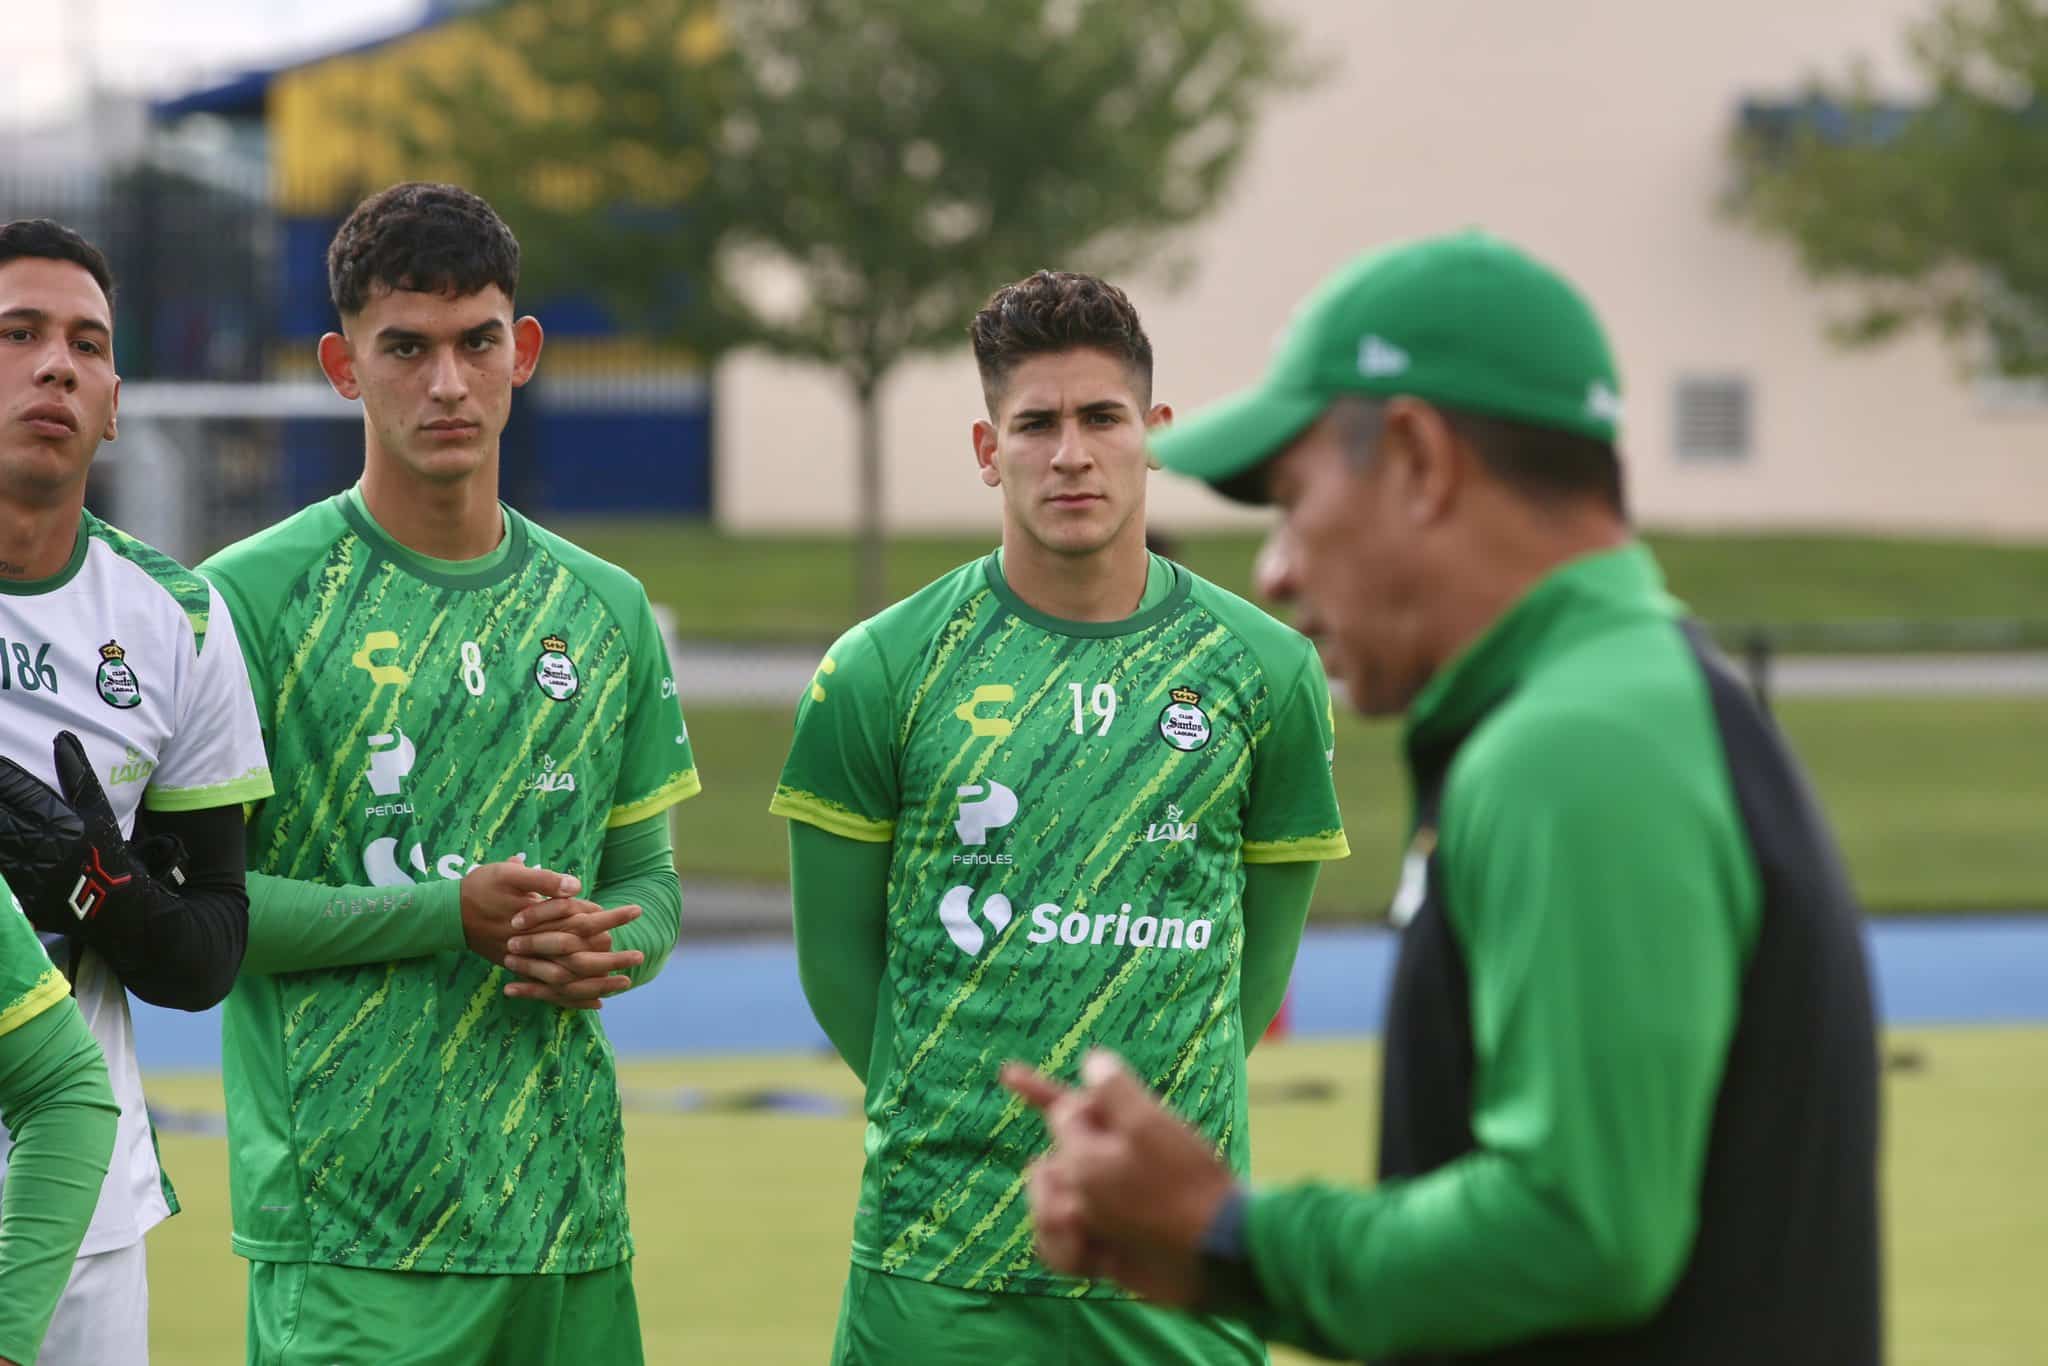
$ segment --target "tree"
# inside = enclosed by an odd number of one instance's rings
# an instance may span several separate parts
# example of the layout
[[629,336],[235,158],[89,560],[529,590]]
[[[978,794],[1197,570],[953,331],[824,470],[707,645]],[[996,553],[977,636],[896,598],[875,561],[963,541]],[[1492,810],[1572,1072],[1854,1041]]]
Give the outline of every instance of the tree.
[[[910,355],[962,346],[966,321],[995,286],[1045,265],[1113,273],[1159,263],[1175,235],[1217,205],[1268,97],[1311,74],[1293,55],[1291,35],[1246,0],[746,0],[714,8],[709,0],[515,0],[484,19],[524,77],[510,97],[478,98],[476,75],[439,83],[431,147],[495,190],[537,258],[549,257],[657,334],[710,354],[745,344],[836,368],[859,412],[859,609],[871,612],[883,603],[881,393],[893,368]],[[641,56],[689,51],[689,64],[642,60]],[[557,166],[552,185],[534,162]]]
[[486,197],[515,227],[522,241],[522,295],[595,297],[626,328],[709,360],[743,339],[744,307],[724,294],[725,280],[716,265],[726,224],[714,178],[714,155],[742,75],[716,0],[496,0],[473,15],[423,34],[366,71],[349,112],[358,139],[345,153],[371,188],[399,175],[456,180]]
[[1948,0],[1908,34],[1909,55],[1926,91],[1924,102],[1909,106],[1882,102],[1866,66],[1838,79],[1813,81],[1802,104],[1745,121],[1732,146],[1740,184],[1731,202],[1736,214],[1765,233],[1790,240],[1814,279],[1844,286],[1852,307],[1830,325],[1834,338],[1848,345],[1878,344],[1917,327],[1929,327],[2009,376],[2048,376],[2048,83],[2048,15],[2035,0]]

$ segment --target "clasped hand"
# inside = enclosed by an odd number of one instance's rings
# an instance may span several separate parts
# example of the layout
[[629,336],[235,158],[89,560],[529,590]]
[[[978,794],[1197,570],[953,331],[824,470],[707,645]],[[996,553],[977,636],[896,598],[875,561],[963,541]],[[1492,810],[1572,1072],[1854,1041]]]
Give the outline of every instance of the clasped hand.
[[461,913],[466,943],[473,952],[517,976],[503,990],[508,997],[542,1002],[567,1009],[600,1009],[604,998],[630,988],[631,980],[625,973],[645,960],[641,951],[613,949],[611,932],[639,917],[642,908],[633,905],[605,908],[578,897],[582,885],[575,877],[511,860],[478,866],[461,879]]

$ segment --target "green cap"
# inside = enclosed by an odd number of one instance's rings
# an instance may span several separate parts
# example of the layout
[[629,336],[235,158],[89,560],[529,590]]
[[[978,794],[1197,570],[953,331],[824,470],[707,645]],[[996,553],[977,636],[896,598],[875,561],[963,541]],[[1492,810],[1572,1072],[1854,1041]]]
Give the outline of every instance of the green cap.
[[1474,230],[1394,245],[1359,256],[1326,280],[1298,307],[1261,385],[1197,412],[1151,438],[1151,449],[1164,467],[1210,482],[1234,497],[1260,498],[1242,480],[1309,427],[1339,395],[1410,396],[1448,407],[1614,441],[1621,407],[1616,371],[1604,333],[1584,297],[1558,274],[1498,237]]

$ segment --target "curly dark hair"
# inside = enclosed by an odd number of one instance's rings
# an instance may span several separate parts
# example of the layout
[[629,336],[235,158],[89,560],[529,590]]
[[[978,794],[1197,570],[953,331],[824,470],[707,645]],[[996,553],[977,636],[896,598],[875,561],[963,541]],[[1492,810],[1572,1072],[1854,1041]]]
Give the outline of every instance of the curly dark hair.
[[22,258],[48,259],[71,262],[85,268],[101,289],[111,310],[116,290],[115,281],[108,259],[101,250],[69,227],[48,218],[14,220],[0,227],[0,265]]
[[392,186],[361,202],[337,231],[327,253],[330,296],[338,312],[346,317],[362,311],[375,287],[466,296],[495,285],[514,298],[519,275],[520,249],[512,231],[484,199],[458,186],[409,181]]
[[1122,290],[1093,275],[1042,270],[996,291],[969,325],[975,356],[991,417],[1008,378],[1022,360],[1086,347],[1104,351],[1125,362],[1135,380],[1141,407],[1149,407],[1154,353],[1135,308]]

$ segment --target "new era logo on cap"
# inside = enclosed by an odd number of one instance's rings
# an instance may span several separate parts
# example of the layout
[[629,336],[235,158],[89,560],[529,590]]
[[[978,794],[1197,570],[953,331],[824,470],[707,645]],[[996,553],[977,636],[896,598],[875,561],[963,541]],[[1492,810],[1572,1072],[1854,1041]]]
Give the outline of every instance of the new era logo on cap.
[[1613,441],[1620,411],[1620,385],[1604,333],[1584,296],[1556,271],[1494,235],[1472,230],[1379,247],[1362,253],[1332,274],[1296,308],[1264,382],[1217,405],[1180,419],[1146,443],[1165,468],[1203,479],[1227,496],[1259,501],[1267,491],[1257,469],[1280,453],[1341,394],[1403,395],[1438,406]]
[[1410,357],[1405,350],[1375,334],[1368,334],[1360,344],[1358,365],[1361,374],[1368,377],[1376,377],[1400,374],[1410,366]]

